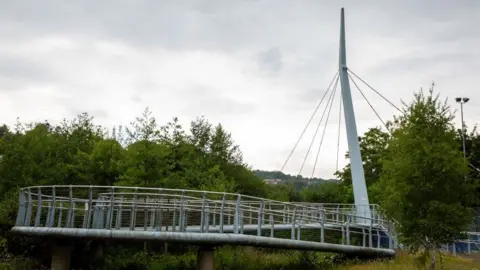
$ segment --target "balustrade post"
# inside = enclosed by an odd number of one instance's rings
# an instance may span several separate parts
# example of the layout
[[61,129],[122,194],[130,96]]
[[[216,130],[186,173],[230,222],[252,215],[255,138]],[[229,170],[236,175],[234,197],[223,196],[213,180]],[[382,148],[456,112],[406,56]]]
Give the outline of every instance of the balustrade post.
[[136,217],[137,201],[137,196],[138,188],[135,188],[135,192],[133,196],[132,208],[130,220],[130,226],[129,226],[131,231],[135,230],[136,221]]
[[270,215],[270,222],[271,226],[270,237],[272,237],[273,239],[274,235],[274,222],[273,217],[274,216]]
[[320,239],[322,244],[324,241],[324,224],[325,214],[325,210],[322,209],[320,212],[321,218],[320,223],[321,221],[321,232]]
[[259,207],[257,223],[257,236],[261,236],[262,225],[263,223],[262,219],[263,215],[263,209],[264,203],[263,199],[260,203]]
[[55,218],[56,206],[56,188],[54,185],[52,188],[52,204],[49,215],[49,222],[48,227],[53,227],[54,225]]
[[350,245],[350,215],[347,215],[346,231],[346,239],[347,245]]
[[180,219],[179,223],[180,229],[178,229],[182,232],[185,232],[185,211],[184,207],[185,201],[184,195],[185,191],[183,190],[182,189],[181,197],[180,214]]
[[124,199],[124,195],[122,194],[120,197],[120,202],[118,206],[117,211],[116,222],[115,227],[117,230],[121,229],[122,222],[123,204]]
[[25,195],[23,190],[21,189],[19,193],[19,205],[16,222],[16,226],[23,226],[25,223]]
[[216,227],[216,212],[217,204],[215,201],[214,203],[212,215],[212,226],[215,227]]
[[362,242],[362,246],[365,247],[366,247],[366,236],[365,229],[362,229],[362,235],[363,237]]
[[393,238],[392,227],[390,224],[388,227],[387,233],[388,231],[388,239],[389,245],[389,249],[392,249],[393,247]]
[[43,204],[42,199],[42,194],[40,186],[38,189],[37,198],[37,207],[35,220],[34,225],[35,227],[39,227],[40,225],[41,216],[42,204]]
[[163,207],[162,209],[163,200],[162,189],[160,189],[158,193],[159,193],[159,198],[158,202],[156,206],[158,213],[157,230],[157,231],[161,231],[162,230],[163,216]]
[[372,231],[373,222],[371,222],[369,228],[369,247],[372,248],[373,246]]
[[224,215],[226,194],[224,193],[222,197],[221,207],[220,212],[220,225],[219,232],[222,233],[223,233],[224,225]]
[[61,228],[62,224],[62,217],[63,209],[62,211],[63,206],[63,202],[60,202],[59,205],[59,214],[57,226],[59,228]]
[[144,215],[143,222],[144,231],[147,231],[148,227],[148,220],[149,212],[148,203],[149,197],[147,196],[145,196],[143,200],[144,201],[143,206],[143,211]]
[[203,192],[202,201],[201,215],[200,228],[200,232],[203,233],[204,231],[205,214],[205,208],[206,198],[206,194],[207,193]]
[[107,223],[105,227],[110,230],[112,229],[113,221],[114,204],[115,196],[115,187],[112,187],[111,189],[111,193],[110,204],[108,208],[107,215]]
[[239,230],[240,212],[241,199],[241,195],[237,195],[237,200],[235,209],[234,224],[234,233],[237,234],[238,234]]
[[177,217],[176,210],[177,206],[176,205],[176,200],[174,197],[173,202],[173,210],[172,227],[172,231],[175,232],[176,230],[176,221]]
[[301,223],[298,224],[297,233],[297,240],[301,240],[301,227],[302,227]]
[[210,204],[208,201],[206,204],[206,208],[205,223],[206,227],[205,225],[205,232],[208,233],[209,233],[210,217],[210,212],[211,214],[210,208]]
[[92,188],[93,188],[90,184],[88,191],[88,197],[87,210],[86,208],[87,213],[85,217],[83,217],[87,220],[84,223],[84,228],[90,228],[92,211],[93,205],[93,192]]
[[67,228],[71,228],[73,227],[73,223],[72,218],[73,220],[73,210],[74,212],[73,206],[74,208],[73,201],[73,194],[72,185],[69,185],[69,204],[67,216],[67,222],[66,226]]
[[33,203],[31,192],[30,188],[27,189],[28,194],[27,199],[28,197],[27,206],[27,210],[24,223],[24,226],[30,226],[31,224],[31,218]]
[[244,232],[244,212],[242,208],[240,208],[240,218],[241,216],[240,221],[240,234],[243,234]]
[[297,208],[295,205],[294,208],[292,219],[291,236],[291,240],[295,240],[295,234],[296,218],[296,212]]
[[380,248],[381,246],[381,236],[379,231],[377,228],[377,248]]

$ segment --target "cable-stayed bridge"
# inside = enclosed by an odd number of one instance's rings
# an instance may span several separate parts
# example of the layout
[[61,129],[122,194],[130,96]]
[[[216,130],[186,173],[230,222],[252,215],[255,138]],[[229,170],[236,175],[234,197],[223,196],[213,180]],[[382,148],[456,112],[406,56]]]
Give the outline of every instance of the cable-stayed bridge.
[[53,249],[52,269],[69,269],[70,253],[67,239],[130,240],[190,243],[199,245],[198,269],[213,269],[213,247],[226,244],[255,246],[275,248],[332,252],[372,256],[394,256],[397,245],[394,222],[382,219],[377,206],[369,204],[350,88],[350,81],[361,91],[353,76],[379,94],[376,90],[347,68],[346,57],[344,12],[342,8],[341,19],[339,69],[316,109],[314,115],[331,89],[327,99],[328,115],[338,85],[340,85],[345,125],[346,128],[355,204],[351,205],[339,205],[296,202],[283,202],[236,194],[218,192],[131,187],[81,186],[39,186],[27,187],[20,190],[18,215],[12,231],[20,234],[46,236],[61,239]]

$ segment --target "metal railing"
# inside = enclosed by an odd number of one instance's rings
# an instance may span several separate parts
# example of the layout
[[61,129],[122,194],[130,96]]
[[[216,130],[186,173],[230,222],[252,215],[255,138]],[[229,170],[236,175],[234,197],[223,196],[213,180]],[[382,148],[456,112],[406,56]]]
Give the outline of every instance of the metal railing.
[[113,186],[35,186],[20,189],[19,208],[15,227],[33,227],[137,231],[242,234],[265,237],[359,246],[375,248],[393,248],[395,243],[393,228],[390,222],[382,219],[380,215],[374,213],[371,218],[355,217],[355,207],[351,205],[342,205],[303,203],[289,203],[238,194],[206,191]]

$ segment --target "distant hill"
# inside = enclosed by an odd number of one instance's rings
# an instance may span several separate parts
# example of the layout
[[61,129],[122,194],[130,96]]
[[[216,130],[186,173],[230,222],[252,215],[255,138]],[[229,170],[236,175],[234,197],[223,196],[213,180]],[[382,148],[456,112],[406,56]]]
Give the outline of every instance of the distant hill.
[[278,171],[272,171],[254,170],[253,172],[259,177],[263,179],[276,179],[281,180],[281,183],[293,183],[297,189],[300,189],[308,185],[309,181],[310,181],[312,185],[316,185],[321,184],[327,181],[333,181],[337,182],[337,180],[335,179],[310,178],[307,178],[300,175],[296,176],[295,176]]

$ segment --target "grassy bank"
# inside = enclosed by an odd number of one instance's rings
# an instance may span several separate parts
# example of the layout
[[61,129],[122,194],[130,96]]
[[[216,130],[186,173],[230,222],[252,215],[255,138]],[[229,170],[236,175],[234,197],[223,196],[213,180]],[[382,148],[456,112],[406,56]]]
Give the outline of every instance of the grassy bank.
[[[324,253],[316,252],[284,251],[274,251],[250,248],[238,247],[223,247],[217,249],[215,253],[215,265],[216,269],[234,270],[238,269],[267,270],[275,270],[282,269],[286,270],[303,269],[334,269],[332,259],[334,255]],[[195,269],[196,259],[196,252],[193,250],[180,254],[149,254],[141,252],[129,257],[117,248],[117,252],[109,256],[105,262],[104,269],[126,269],[165,270]]]
[[[283,251],[276,251],[260,249],[239,247],[225,247],[217,249],[215,256],[215,265],[217,270],[282,270],[309,269],[353,270],[388,270],[427,269],[422,265],[420,257],[402,253],[395,258],[390,260],[364,261],[347,261],[340,255],[317,252]],[[102,264],[91,265],[85,268],[85,266],[75,269],[136,270],[184,270],[195,269],[196,253],[194,248],[185,252],[164,254],[160,253],[150,253],[139,251],[132,253],[129,249],[118,247],[110,247]],[[480,269],[480,257],[470,256],[469,258],[463,257],[455,257],[448,255],[443,255],[438,261],[437,269],[465,270]],[[0,264],[0,270],[15,270],[48,269],[31,260],[11,257]]]
[[[357,262],[350,262],[345,265],[336,267],[339,270],[405,270],[428,269],[428,261],[426,266],[422,265],[421,258],[410,254],[400,253],[393,260],[374,261],[361,263]],[[480,260],[471,255],[469,258],[460,256],[454,257],[447,254],[443,254],[437,258],[437,269],[454,270],[467,270],[480,269]]]

